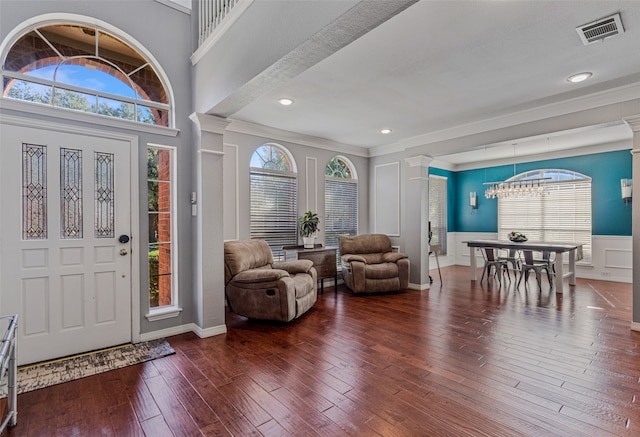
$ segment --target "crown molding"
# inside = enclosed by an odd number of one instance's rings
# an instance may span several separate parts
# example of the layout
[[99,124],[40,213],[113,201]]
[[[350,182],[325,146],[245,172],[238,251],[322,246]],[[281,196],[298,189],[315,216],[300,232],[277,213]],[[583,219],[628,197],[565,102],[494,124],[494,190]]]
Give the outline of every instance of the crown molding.
[[404,151],[410,148],[424,146],[430,144],[514,126],[538,121],[596,108],[640,99],[640,82],[570,99],[560,102],[545,105],[500,116],[425,134],[406,139],[395,143],[369,148],[370,156],[379,156]]
[[230,122],[229,120],[221,118],[216,116],[194,112],[188,117],[196,126],[200,131],[208,132],[212,133],[223,134]]
[[[622,150],[629,150],[632,146],[630,141],[623,140],[611,143],[594,145],[586,147],[574,148],[529,155],[519,155],[515,157],[457,164],[448,164],[452,167],[447,170],[456,171],[461,171],[486,168],[487,167],[517,164],[528,162],[543,161],[553,159],[564,158],[617,151]],[[444,168],[434,164],[433,167]]]
[[177,10],[188,15],[192,14],[191,13],[191,4],[189,0],[154,0],[169,7]]
[[429,167],[433,161],[434,161],[432,157],[430,157],[423,155],[418,155],[420,156],[416,156],[405,158],[405,161],[409,167]]
[[267,138],[271,140],[283,141],[330,151],[340,153],[353,155],[363,157],[369,157],[369,149],[362,147],[354,146],[332,141],[327,139],[298,133],[279,129],[240,120],[230,119],[232,121],[227,128],[227,131]]
[[622,118],[626,124],[635,132],[639,132],[640,130],[640,114],[632,116]]

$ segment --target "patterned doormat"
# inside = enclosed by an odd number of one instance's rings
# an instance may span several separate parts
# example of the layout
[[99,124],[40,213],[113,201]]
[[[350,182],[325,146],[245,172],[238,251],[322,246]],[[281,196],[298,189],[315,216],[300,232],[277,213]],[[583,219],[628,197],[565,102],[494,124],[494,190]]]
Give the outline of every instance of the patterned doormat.
[[[176,353],[165,339],[159,339],[146,342],[123,345],[51,361],[24,366],[18,368],[18,394],[62,383],[148,361]],[[0,387],[0,398],[7,396],[6,379]]]

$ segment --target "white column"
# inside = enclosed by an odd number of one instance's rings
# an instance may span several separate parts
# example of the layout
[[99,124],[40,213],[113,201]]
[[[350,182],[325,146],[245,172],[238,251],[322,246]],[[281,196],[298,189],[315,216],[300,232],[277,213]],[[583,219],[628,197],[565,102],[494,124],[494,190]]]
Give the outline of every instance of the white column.
[[190,118],[197,128],[196,182],[197,187],[195,215],[196,225],[196,253],[194,271],[196,277],[195,288],[196,333],[202,338],[226,332],[225,317],[224,292],[223,222],[223,133],[229,122],[220,118],[204,114],[193,113]]
[[[640,198],[632,200],[632,254],[633,258],[632,265],[633,269],[632,276],[633,292],[632,315],[631,330],[640,331],[640,227]],[[632,194],[634,197],[640,195],[640,115],[625,118],[624,121],[629,125],[633,132],[632,165],[632,175],[633,183]]]
[[402,251],[408,254],[410,261],[410,283],[420,289],[430,289],[429,272],[429,253],[428,234],[429,212],[429,185],[428,168],[433,159],[426,156],[416,156],[404,159],[407,165],[407,177],[404,202],[405,206],[404,215],[405,213],[403,233],[406,248]]

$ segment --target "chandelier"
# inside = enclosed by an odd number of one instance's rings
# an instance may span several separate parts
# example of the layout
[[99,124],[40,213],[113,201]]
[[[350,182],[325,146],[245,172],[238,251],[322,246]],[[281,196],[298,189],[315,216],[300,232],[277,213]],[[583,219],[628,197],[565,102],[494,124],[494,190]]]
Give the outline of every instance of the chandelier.
[[498,182],[487,182],[483,184],[488,186],[485,191],[485,197],[488,199],[514,197],[526,197],[541,196],[545,194],[546,190],[546,184],[543,182],[552,178],[534,178],[536,179],[532,179]]

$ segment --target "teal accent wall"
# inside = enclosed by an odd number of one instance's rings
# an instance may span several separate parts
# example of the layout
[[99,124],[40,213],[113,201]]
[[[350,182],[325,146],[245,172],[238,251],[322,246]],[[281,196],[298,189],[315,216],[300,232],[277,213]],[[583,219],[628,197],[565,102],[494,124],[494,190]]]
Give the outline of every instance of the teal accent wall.
[[[592,178],[592,235],[611,235],[632,236],[631,205],[625,205],[621,198],[620,179],[632,177],[632,157],[629,150],[618,151],[522,163],[516,165],[516,174],[538,169],[563,169],[576,171]],[[449,228],[451,232],[497,232],[497,199],[486,199],[484,195],[485,182],[506,180],[514,175],[514,165],[507,165],[455,172],[449,172],[433,168],[430,173],[450,177],[449,189],[451,187],[449,202],[452,206],[449,210]],[[469,194],[472,190],[478,194],[478,208],[473,211],[469,205]]]

